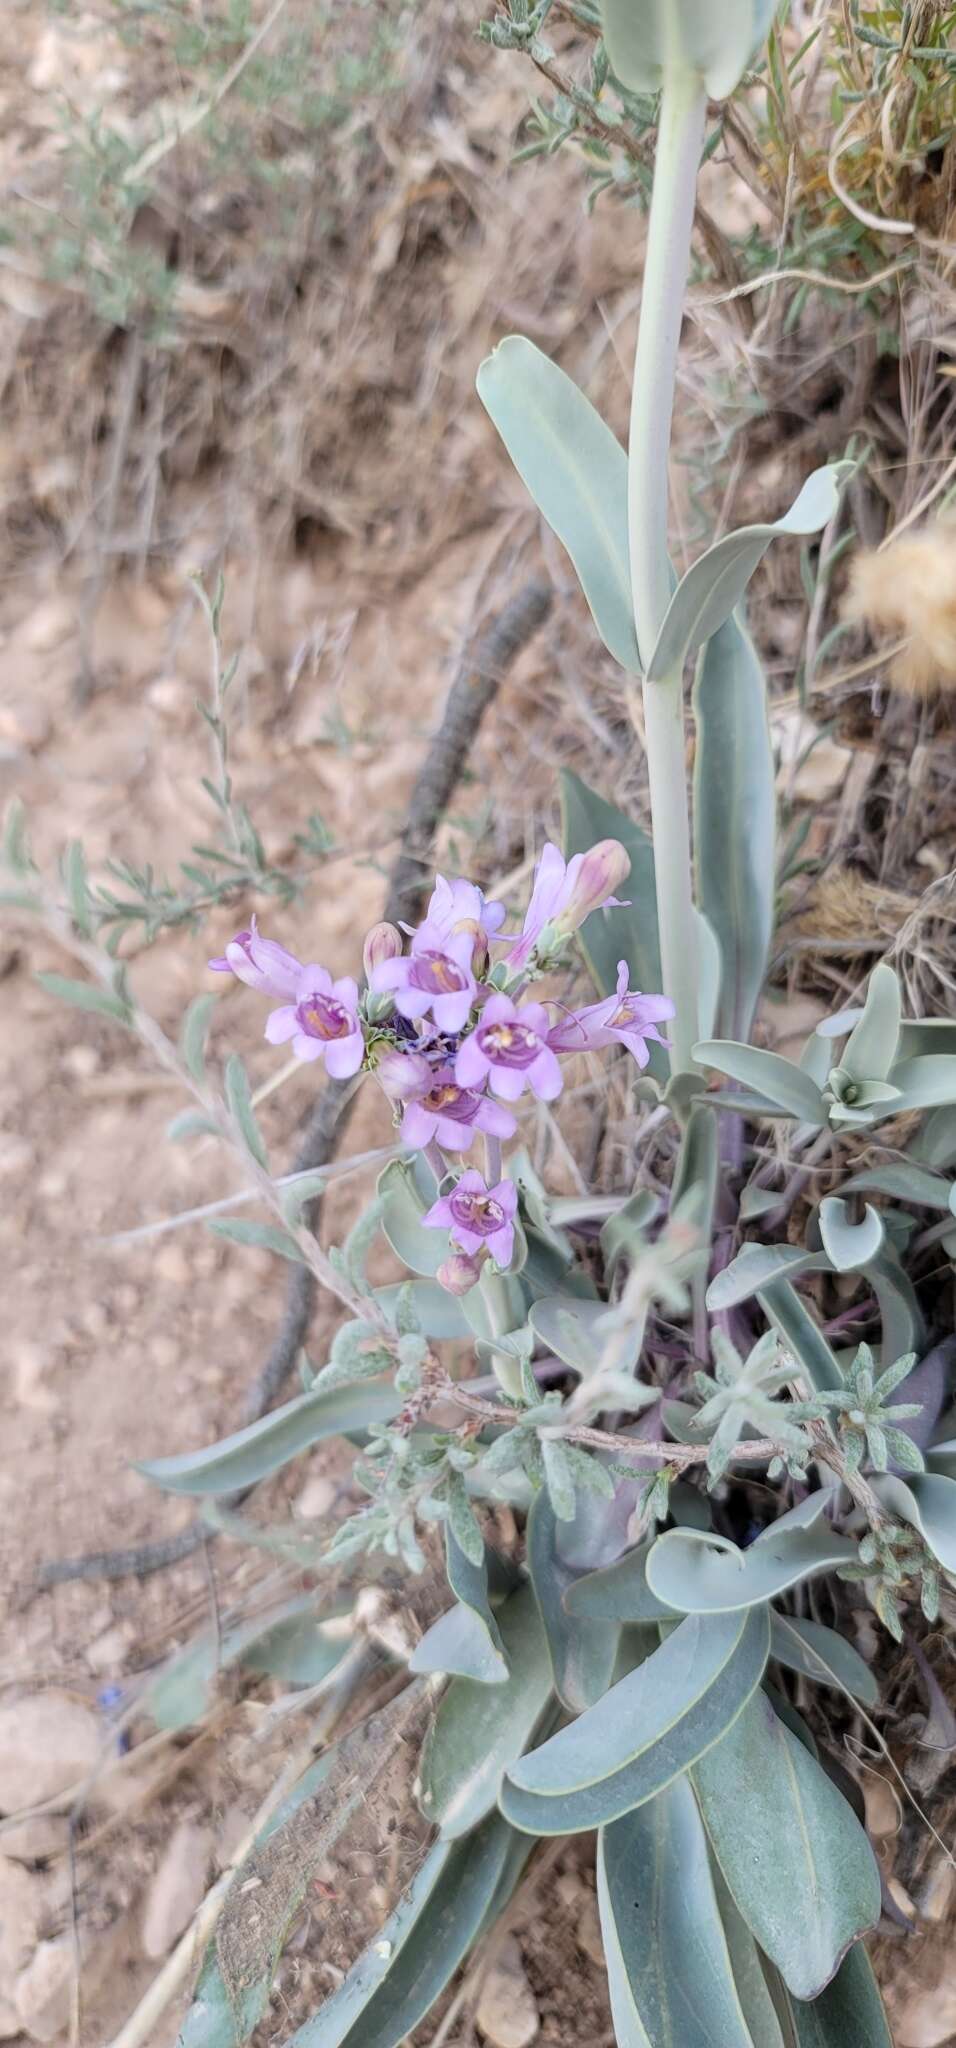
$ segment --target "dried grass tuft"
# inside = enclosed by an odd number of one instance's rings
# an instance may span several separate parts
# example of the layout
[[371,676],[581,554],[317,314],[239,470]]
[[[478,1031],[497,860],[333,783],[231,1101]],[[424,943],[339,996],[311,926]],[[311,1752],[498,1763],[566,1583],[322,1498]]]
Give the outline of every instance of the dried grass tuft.
[[910,695],[919,697],[956,690],[956,524],[940,521],[916,535],[902,537],[883,549],[858,554],[853,564],[843,612],[848,621],[865,626],[876,645],[885,637],[895,644],[886,672],[890,685]]
[[818,939],[856,941],[868,938],[895,939],[901,928],[918,908],[918,900],[902,892],[873,882],[856,870],[834,866],[823,875],[808,907],[798,921],[798,929],[811,934]]

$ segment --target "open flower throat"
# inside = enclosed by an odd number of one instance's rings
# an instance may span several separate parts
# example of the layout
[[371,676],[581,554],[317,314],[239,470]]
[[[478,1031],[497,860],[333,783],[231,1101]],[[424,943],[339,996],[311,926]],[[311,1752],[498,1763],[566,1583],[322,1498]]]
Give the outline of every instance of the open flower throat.
[[477,1035],[482,1051],[496,1064],[521,1070],[528,1067],[537,1059],[543,1048],[543,1041],[536,1031],[522,1024],[496,1023],[479,1028]]
[[313,993],[297,1005],[296,1014],[300,1028],[306,1035],[326,1041],[333,1041],[349,1035],[354,1028],[354,1021],[342,1003],[336,999]]
[[491,1196],[459,1189],[450,1197],[450,1207],[453,1223],[487,1237],[493,1235],[509,1221],[501,1204]]

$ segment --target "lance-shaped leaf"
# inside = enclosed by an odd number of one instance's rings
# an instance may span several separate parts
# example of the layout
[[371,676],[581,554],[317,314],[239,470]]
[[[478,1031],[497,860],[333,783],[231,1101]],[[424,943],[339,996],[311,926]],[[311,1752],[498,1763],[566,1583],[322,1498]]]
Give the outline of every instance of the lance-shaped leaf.
[[706,1040],[694,1046],[694,1058],[702,1065],[712,1067],[765,1098],[786,1113],[815,1126],[826,1122],[826,1108],[821,1091],[811,1077],[801,1068],[781,1055],[730,1040]]
[[850,1950],[831,1982],[816,1999],[808,2003],[792,1998],[774,1976],[774,1989],[779,1995],[779,2009],[790,2025],[792,2048],[893,2048],[893,2041],[874,1974],[862,1942],[858,1942]]
[[744,1245],[734,1258],[710,1283],[706,1298],[707,1306],[714,1312],[727,1309],[751,1298],[773,1282],[783,1278],[791,1280],[804,1273],[821,1269],[827,1262],[818,1255],[790,1245],[760,1245],[751,1243]]
[[901,1025],[898,1052],[899,1060],[907,1060],[919,1056],[933,1054],[956,1055],[956,1023],[949,1018],[905,1019]]
[[402,1263],[414,1273],[432,1278],[449,1255],[450,1245],[447,1231],[424,1226],[421,1219],[429,1205],[417,1184],[414,1167],[402,1160],[391,1160],[378,1180],[378,1192],[382,1205],[381,1220],[384,1233]]
[[479,1683],[497,1685],[507,1680],[508,1668],[500,1635],[490,1602],[487,1552],[479,1566],[472,1562],[460,1545],[449,1522],[445,1522],[446,1568],[449,1583],[457,1602],[428,1629],[409,1659],[409,1670],[415,1673],[442,1672],[471,1679]]
[[758,1298],[765,1313],[795,1357],[814,1390],[819,1392],[840,1389],[845,1382],[839,1364],[823,1333],[787,1278],[779,1278],[760,1288]]
[[694,693],[696,738],[694,781],[695,855],[698,901],[719,943],[722,969],[716,1031],[736,1041],[747,1040],[766,969],[774,918],[776,805],[774,765],[768,723],[765,677],[750,638],[740,621],[731,616],[709,641],[700,659]]
[[[660,991],[662,984],[653,847],[646,833],[627,815],[595,793],[573,772],[565,769],[561,776],[562,845],[566,858],[584,852],[604,838],[616,838],[624,845],[632,864],[625,892],[630,902],[618,908],[592,914],[576,937],[600,996],[616,992],[618,963],[623,957],[628,963],[631,987],[646,992]],[[663,1083],[669,1072],[666,1050],[651,1044],[648,1074]]]
[[819,1227],[824,1250],[832,1266],[838,1273],[857,1272],[878,1256],[884,1240],[884,1225],[881,1217],[871,1205],[865,1205],[864,1218],[858,1222],[852,1222],[848,1206],[838,1195],[824,1198],[819,1207]]
[[870,1708],[879,1703],[879,1687],[873,1674],[860,1655],[846,1639],[834,1630],[820,1624],[789,1615],[773,1614],[771,1624],[771,1659],[815,1682],[845,1690]]
[[905,1480],[893,1475],[879,1476],[870,1481],[887,1511],[899,1520],[910,1525],[920,1534],[930,1550],[947,1572],[956,1572],[956,1480],[936,1471],[908,1476]]
[[402,1398],[393,1387],[362,1384],[305,1394],[279,1407],[261,1420],[202,1450],[136,1463],[137,1470],[166,1490],[184,1495],[221,1495],[252,1485],[303,1450],[326,1437],[364,1431],[394,1418],[402,1406]]
[[953,1200],[956,1188],[951,1180],[924,1167],[906,1162],[901,1164],[890,1163],[864,1169],[843,1183],[841,1194],[856,1192],[884,1194],[894,1200],[903,1201],[945,1212],[953,1210]]
[[835,1973],[849,1945],[878,1921],[881,1905],[881,1881],[875,1857],[859,1821],[823,1769],[779,1719],[764,1694],[754,1696],[727,1735],[696,1767],[694,1777],[703,1817],[726,1884],[745,1922],[796,1998],[814,1999]]
[[601,0],[601,13],[608,53],[615,76],[631,91],[642,94],[658,92],[667,70],[682,69],[703,74],[709,96],[720,100],[732,92],[769,29],[777,0],[722,0],[718,9],[712,0]]
[[553,1681],[546,1637],[531,1584],[516,1591],[498,1612],[497,1621],[508,1671],[507,1681],[491,1687],[455,1677],[438,1706],[424,1749],[421,1773],[421,1806],[427,1818],[440,1826],[444,1839],[462,1837],[495,1806],[503,1771],[522,1753],[552,1696]]
[[499,1798],[505,1817],[524,1831],[549,1835],[586,1830],[620,1817],[661,1791],[717,1741],[741,1711],[763,1675],[769,1650],[769,1619],[764,1607],[743,1614],[685,1618],[652,1656],[612,1687],[596,1705],[509,1768]]
[[693,1614],[713,1614],[744,1609],[775,1598],[791,1586],[856,1559],[857,1545],[834,1531],[823,1514],[833,1489],[815,1493],[782,1517],[744,1550],[720,1535],[685,1528],[672,1530],[659,1537],[650,1552],[647,1567],[648,1585],[657,1598],[677,1611]]
[[462,1842],[438,1841],[384,1926],[320,2009],[289,2038],[288,2048],[398,2048],[422,2020],[458,1968],[501,1895],[502,1883],[510,1874],[512,1887],[518,1872],[519,1840],[499,1815],[493,1813],[477,1831]]
[[527,1561],[547,1638],[556,1692],[571,1713],[579,1714],[603,1696],[611,1681],[618,1653],[620,1630],[613,1620],[571,1612],[564,1597],[575,1586],[576,1576],[561,1556],[559,1527],[550,1500],[543,1489],[534,1500],[527,1526]]
[[956,1107],[944,1106],[935,1110],[919,1128],[909,1147],[910,1156],[927,1166],[943,1170],[956,1167]]
[[[617,2048],[716,2048],[755,2048],[718,1903],[705,1833],[690,1784],[684,1777],[652,1800],[599,1832],[597,1868],[598,1900]],[[783,2040],[764,1986],[758,2048],[783,2048]]]
[[640,660],[634,623],[629,566],[627,502],[627,458],[619,442],[594,407],[564,371],[523,336],[505,337],[479,368],[476,388],[522,479],[543,516],[571,557],[600,636],[613,656],[627,671],[639,672]]
[[893,969],[885,962],[879,964],[871,973],[864,1009],[846,1045],[840,1061],[841,1069],[859,1084],[887,1079],[897,1053],[901,1022],[901,998],[899,980]]
[[659,680],[682,670],[685,658],[718,631],[736,609],[759,562],[775,536],[816,533],[828,523],[837,509],[841,487],[852,465],[838,463],[818,469],[806,481],[789,512],[778,521],[747,526],[724,537],[704,553],[680,581],[670,601],[647,671],[649,680]]
[[[597,1373],[613,1333],[608,1303],[560,1294],[543,1298],[531,1304],[528,1320],[541,1342],[574,1371],[586,1379]],[[619,1361],[624,1370],[630,1370],[636,1365],[640,1350],[641,1331],[637,1331],[635,1344],[629,1344]]]
[[899,1061],[891,1071],[890,1080],[899,1095],[887,1108],[890,1115],[956,1104],[956,1056],[941,1054],[930,1054]]
[[652,1546],[648,1541],[610,1566],[591,1572],[574,1582],[564,1594],[564,1605],[570,1615],[617,1621],[621,1623],[646,1623],[673,1618],[676,1611],[662,1603],[651,1590],[647,1581],[647,1562]]
[[413,1312],[418,1326],[424,1336],[441,1339],[469,1337],[470,1327],[464,1316],[460,1299],[451,1295],[436,1282],[429,1279],[419,1279],[412,1281],[397,1282],[374,1289],[375,1298],[393,1327],[401,1296]]

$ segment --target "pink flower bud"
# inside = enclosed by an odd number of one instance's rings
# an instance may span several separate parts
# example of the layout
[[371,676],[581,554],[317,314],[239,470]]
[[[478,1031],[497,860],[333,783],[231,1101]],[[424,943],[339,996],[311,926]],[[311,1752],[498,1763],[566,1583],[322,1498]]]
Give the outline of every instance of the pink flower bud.
[[593,846],[583,857],[565,901],[558,910],[552,921],[557,932],[563,936],[577,930],[594,910],[616,902],[614,892],[630,873],[630,859],[624,846],[616,839],[607,839]]
[[438,1283],[444,1290],[457,1297],[465,1295],[479,1281],[481,1264],[484,1255],[470,1256],[458,1252],[449,1257],[437,1270],[436,1277]]
[[401,934],[393,924],[386,922],[379,922],[370,929],[365,940],[364,949],[364,968],[366,976],[370,978],[374,968],[386,961],[400,957],[403,951],[403,940]]
[[482,925],[476,919],[462,919],[452,927],[453,933],[466,933],[471,936],[473,943],[471,970],[477,980],[481,979],[487,970],[490,956],[487,935]]
[[383,1052],[382,1056],[374,1062],[374,1073],[389,1100],[394,1103],[408,1101],[428,1091],[432,1081],[432,1072],[427,1060],[419,1053],[404,1053],[390,1049]]

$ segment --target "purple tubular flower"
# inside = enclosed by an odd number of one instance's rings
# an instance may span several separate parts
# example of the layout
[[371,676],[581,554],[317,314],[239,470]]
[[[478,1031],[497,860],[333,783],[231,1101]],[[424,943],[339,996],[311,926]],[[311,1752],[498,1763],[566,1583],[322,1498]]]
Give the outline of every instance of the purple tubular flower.
[[355,980],[348,976],[334,981],[327,970],[317,965],[301,969],[295,992],[296,1000],[272,1012],[267,1020],[265,1036],[272,1045],[291,1041],[295,1057],[309,1062],[324,1057],[328,1073],[335,1079],[349,1078],[360,1069],[364,1056],[364,1040],[358,1012],[358,992]]
[[369,982],[374,994],[392,993],[399,1015],[414,1022],[430,1011],[438,1030],[454,1034],[466,1024],[478,991],[471,965],[475,938],[471,931],[446,934],[426,920],[413,935],[409,956],[382,961],[374,966]]
[[461,1176],[451,1195],[439,1199],[425,1214],[422,1221],[425,1226],[448,1230],[453,1245],[470,1257],[486,1247],[499,1267],[507,1267],[513,1254],[514,1226],[518,1198],[515,1183],[504,1180],[489,1188],[481,1174],[475,1170],[469,1170]]
[[392,1103],[406,1102],[425,1093],[432,1085],[433,1068],[421,1052],[402,1052],[397,1049],[390,1049],[375,1060],[373,1071],[385,1094]]
[[446,1152],[468,1151],[478,1130],[503,1139],[513,1137],[517,1123],[510,1111],[475,1090],[461,1087],[450,1067],[429,1075],[427,1087],[408,1100],[401,1127],[401,1136],[405,1142],[423,1149],[434,1139]]
[[529,1002],[520,1007],[508,995],[496,993],[487,1001],[476,1029],[462,1042],[455,1060],[455,1077],[461,1087],[480,1090],[487,1080],[495,1093],[508,1101],[516,1101],[527,1087],[544,1102],[554,1100],[561,1091],[562,1077],[556,1054],[549,1043],[549,1018],[544,1005]]
[[576,930],[596,908],[619,907],[620,900],[611,893],[630,873],[630,860],[622,844],[609,838],[566,863],[557,846],[546,843],[535,872],[534,884],[521,935],[513,943],[508,962],[512,971],[525,967],[546,927],[552,927],[558,941]]
[[301,962],[277,943],[260,937],[254,916],[250,928],[240,932],[227,944],[224,956],[208,961],[209,968],[217,972],[230,972],[248,985],[272,996],[289,998],[296,994],[304,970]]
[[461,877],[450,883],[444,876],[437,876],[434,890],[426,911],[425,923],[445,938],[463,930],[484,934],[486,941],[498,933],[506,915],[505,904],[486,898],[479,886]]
[[548,1044],[556,1053],[598,1049],[613,1044],[624,1044],[642,1069],[649,1064],[648,1042],[667,1044],[656,1026],[674,1015],[674,1004],[664,995],[646,995],[628,989],[629,969],[626,961],[619,961],[616,994],[576,1012],[569,1012],[548,1034]]

